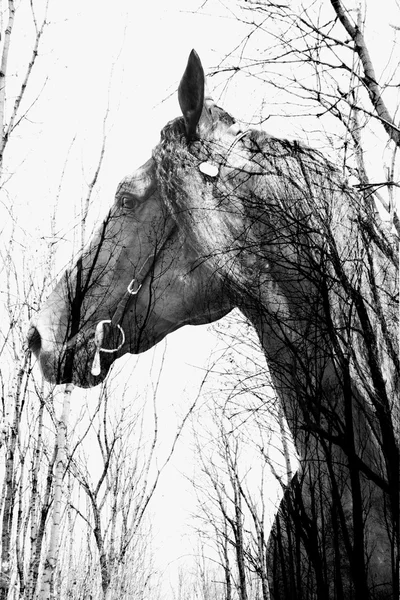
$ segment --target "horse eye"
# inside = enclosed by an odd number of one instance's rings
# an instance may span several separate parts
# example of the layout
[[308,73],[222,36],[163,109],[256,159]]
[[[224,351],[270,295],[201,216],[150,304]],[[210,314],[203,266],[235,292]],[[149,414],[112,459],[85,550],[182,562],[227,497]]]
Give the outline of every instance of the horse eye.
[[134,203],[133,198],[127,196],[123,196],[121,199],[121,206],[126,209],[131,209],[134,207]]

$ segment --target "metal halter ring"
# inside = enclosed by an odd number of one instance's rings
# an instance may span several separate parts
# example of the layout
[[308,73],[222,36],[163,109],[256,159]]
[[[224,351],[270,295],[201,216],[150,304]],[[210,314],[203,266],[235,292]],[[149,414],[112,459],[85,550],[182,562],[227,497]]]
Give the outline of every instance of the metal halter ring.
[[119,346],[115,349],[111,349],[103,348],[102,346],[104,334],[103,327],[104,324],[110,324],[113,322],[110,320],[103,320],[98,323],[96,327],[94,340],[98,351],[107,353],[111,353],[116,352],[121,349],[125,342],[125,334],[123,328],[118,324],[115,325],[119,330],[122,336],[122,340]]

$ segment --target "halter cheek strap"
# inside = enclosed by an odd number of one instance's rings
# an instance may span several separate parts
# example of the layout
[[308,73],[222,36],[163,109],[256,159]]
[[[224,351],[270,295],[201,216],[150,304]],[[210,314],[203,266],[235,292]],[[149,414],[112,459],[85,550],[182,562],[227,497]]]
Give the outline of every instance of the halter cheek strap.
[[[118,304],[112,319],[102,320],[98,323],[95,330],[94,343],[96,348],[91,370],[91,373],[94,377],[100,375],[101,367],[100,352],[113,353],[119,351],[126,341],[126,336],[120,322],[127,307],[132,298],[136,298],[142,286],[145,279],[149,273],[151,267],[145,270],[147,264],[152,258],[152,264],[154,264],[155,260],[172,233],[172,229],[162,240],[157,250],[152,253],[147,257],[134,278],[130,281],[125,293]],[[121,335],[121,342],[116,348],[110,349],[102,347],[104,336],[104,324],[108,324],[112,327],[117,327]],[[145,271],[144,277],[140,279],[140,275]]]

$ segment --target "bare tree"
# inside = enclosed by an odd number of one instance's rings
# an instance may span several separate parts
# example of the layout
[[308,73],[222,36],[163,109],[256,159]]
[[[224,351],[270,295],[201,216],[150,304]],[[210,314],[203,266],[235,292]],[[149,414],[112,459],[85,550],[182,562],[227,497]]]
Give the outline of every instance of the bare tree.
[[[288,485],[284,454],[284,447],[279,441],[275,398],[270,387],[265,385],[265,372],[258,371],[259,349],[253,346],[253,360],[248,360],[249,371],[245,374],[237,361],[237,355],[252,344],[250,335],[249,341],[240,343],[236,337],[231,348],[224,355],[224,360],[216,365],[220,381],[221,368],[225,373],[227,388],[222,388],[218,400],[213,389],[209,419],[202,418],[201,422],[207,433],[199,434],[200,424],[196,422],[196,455],[199,459],[202,476],[193,481],[198,497],[199,510],[197,517],[202,523],[197,532],[203,541],[203,548],[210,548],[207,554],[210,567],[217,562],[220,566],[220,581],[224,583],[226,598],[257,598],[269,600],[267,557],[267,544],[273,511],[283,493],[275,485],[275,499],[271,484],[275,476],[279,477],[283,490]],[[271,456],[268,451],[278,444],[282,447]],[[290,452],[289,463],[294,461],[293,448]]]
[[[387,58],[381,73],[374,67],[374,59],[381,59],[382,45],[370,49],[364,29],[371,25],[367,4],[355,1],[344,6],[340,0],[327,0],[320,5],[303,1],[287,3],[263,2],[254,1],[237,2],[236,17],[244,23],[246,33],[241,43],[224,58],[214,72],[235,77],[245,74],[265,83],[265,96],[261,120],[287,116],[294,120],[298,117],[306,136],[322,129],[326,132],[325,140],[318,140],[325,149],[333,148],[335,158],[340,157],[346,174],[353,173],[357,178],[366,202],[376,201],[390,214],[394,224],[398,227],[394,197],[398,184],[396,172],[398,165],[399,128],[396,122],[398,99],[398,66],[391,49],[387,46]],[[377,169],[376,146],[370,162],[376,167],[373,173],[366,160],[377,143],[382,157],[384,149],[387,157],[381,167]],[[397,28],[388,26],[388,34],[393,36],[392,47],[396,46]],[[273,104],[276,97],[279,105]]]
[[[339,0],[318,4],[310,2],[293,3],[255,2],[238,3],[237,16],[249,26],[243,43],[222,60],[217,69],[236,77],[244,73],[265,81],[267,103],[269,94],[280,101],[279,115],[284,111],[294,120],[298,116],[306,132],[326,130],[325,145],[335,159],[341,158],[344,176],[356,175],[355,187],[363,192],[358,218],[362,224],[362,240],[358,257],[366,275],[350,280],[330,232],[323,227],[330,255],[336,257],[333,273],[324,283],[325,313],[331,320],[330,340],[340,359],[337,371],[345,400],[342,413],[316,386],[293,389],[304,430],[291,426],[296,442],[304,451],[304,465],[285,497],[282,519],[278,519],[273,539],[277,542],[272,562],[282,567],[274,582],[274,594],[299,598],[337,594],[341,597],[380,597],[384,592],[374,588],[367,589],[366,577],[373,547],[380,543],[366,523],[376,521],[387,534],[388,577],[397,591],[399,578],[399,451],[400,443],[398,389],[398,330],[391,326],[398,317],[395,298],[397,282],[388,278],[374,260],[370,247],[376,244],[378,259],[398,267],[398,218],[395,196],[398,185],[398,158],[399,130],[397,122],[399,64],[390,54],[396,43],[397,30],[392,27],[393,45],[388,47],[385,68],[379,71],[373,63],[377,56],[368,41],[368,7],[357,3],[344,6]],[[348,296],[345,302],[335,304],[328,296],[337,283]],[[370,161],[372,138],[387,155],[377,169],[376,151]],[[306,351],[296,353],[296,368],[307,376]],[[337,465],[338,455],[349,464],[349,481],[343,479]],[[376,446],[366,450],[361,439],[376,439]],[[277,109],[272,101],[263,110],[273,116]],[[383,327],[381,336],[373,325],[376,319]],[[366,354],[359,344],[362,337]]]
[[[35,101],[30,98],[30,105],[24,104],[32,78],[32,74],[39,54],[39,50],[43,35],[47,26],[49,0],[45,0],[42,7],[36,3],[30,2],[30,15],[34,33],[30,47],[28,48],[23,71],[17,74],[11,70],[9,62],[9,54],[13,44],[18,44],[18,39],[14,32],[15,18],[18,10],[22,12],[24,7],[19,6],[12,0],[3,1],[1,5],[2,22],[0,26],[2,43],[1,52],[0,83],[0,173],[3,177],[4,152],[11,137],[16,129],[27,117],[30,107]],[[18,81],[16,90],[14,80]],[[9,93],[9,87],[13,89]],[[11,98],[15,99],[11,103]]]

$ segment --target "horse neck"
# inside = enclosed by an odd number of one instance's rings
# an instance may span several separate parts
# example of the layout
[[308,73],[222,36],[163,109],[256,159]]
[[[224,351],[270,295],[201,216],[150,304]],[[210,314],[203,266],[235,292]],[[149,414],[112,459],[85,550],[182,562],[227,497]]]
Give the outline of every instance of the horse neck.
[[295,287],[289,283],[286,288],[284,283],[275,283],[271,277],[262,282],[260,296],[251,307],[243,310],[255,328],[265,355],[274,388],[281,403],[294,438],[301,446],[305,423],[309,418],[309,411],[315,409],[311,405],[316,395],[318,395],[319,410],[330,409],[332,401],[333,388],[339,384],[334,352],[329,334],[329,328],[324,316],[322,299],[313,287]]
[[[333,347],[328,328],[320,317],[311,318],[313,307],[308,307],[309,319],[293,317],[294,305],[284,294],[275,289],[272,303],[270,288],[268,307],[243,311],[252,323],[256,330],[265,355],[272,383],[282,407],[298,453],[301,460],[324,455],[326,451],[321,446],[328,440],[333,461],[342,464],[342,448],[334,442],[331,446],[331,441],[342,435],[351,435],[355,453],[364,456],[364,460],[373,468],[377,455],[376,439],[371,435],[369,423],[373,417],[368,403],[351,380],[350,373],[340,362]],[[314,309],[318,312],[318,303],[316,299]]]

